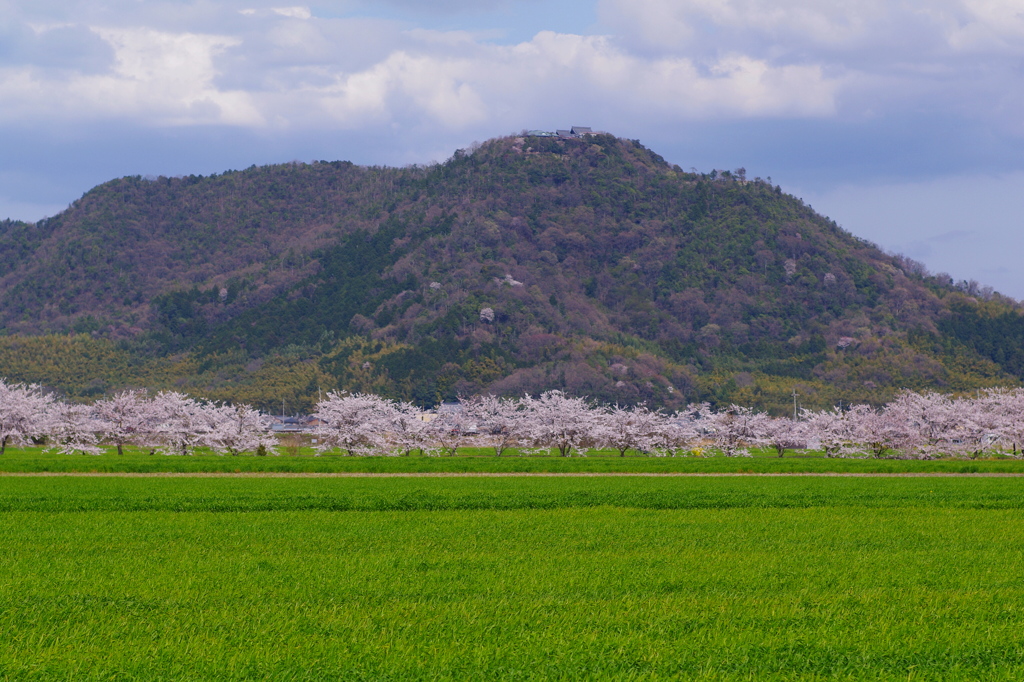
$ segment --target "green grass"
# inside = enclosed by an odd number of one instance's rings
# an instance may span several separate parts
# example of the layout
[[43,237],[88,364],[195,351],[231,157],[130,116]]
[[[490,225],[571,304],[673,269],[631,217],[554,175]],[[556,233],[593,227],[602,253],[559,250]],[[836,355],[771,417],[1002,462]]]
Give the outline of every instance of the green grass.
[[0,472],[301,472],[430,473],[485,472],[614,473],[813,473],[836,472],[861,473],[1024,473],[1024,459],[935,460],[845,459],[824,458],[813,453],[796,456],[792,453],[781,459],[768,453],[760,453],[754,457],[651,457],[636,455],[621,457],[610,451],[591,452],[587,457],[529,456],[508,455],[498,458],[480,448],[464,448],[456,457],[352,457],[336,454],[315,457],[311,448],[299,448],[292,454],[265,457],[200,454],[189,456],[150,455],[144,451],[129,449],[122,457],[111,451],[99,456],[50,454],[38,447],[28,448],[9,448],[0,461]]
[[465,479],[243,479],[7,478],[0,487],[0,679],[164,679],[385,680],[393,679],[1016,680],[1024,674],[1024,487],[1017,479],[681,478]]
[[823,480],[816,478],[597,478],[363,478],[353,479],[307,478],[269,479],[253,478],[98,478],[0,477],[0,513],[41,512],[263,512],[330,511],[336,512],[525,510],[609,507],[669,510],[751,508],[807,508],[811,507],[1024,509],[1024,482],[1016,478],[909,478],[887,479],[845,478]]

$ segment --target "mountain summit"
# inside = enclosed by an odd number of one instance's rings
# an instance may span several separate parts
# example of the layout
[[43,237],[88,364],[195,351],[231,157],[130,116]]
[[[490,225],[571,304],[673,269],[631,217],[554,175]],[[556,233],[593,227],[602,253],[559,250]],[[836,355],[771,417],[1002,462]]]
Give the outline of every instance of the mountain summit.
[[0,375],[43,382],[82,397],[127,384],[177,385],[214,398],[245,399],[270,408],[284,399],[299,408],[327,388],[369,390],[426,404],[482,390],[514,395],[557,387],[603,400],[673,407],[692,400],[735,401],[779,411],[792,408],[792,392],[808,407],[844,401],[885,401],[900,387],[960,390],[1017,382],[1024,373],[1024,324],[1015,301],[930,275],[922,266],[858,239],[771,183],[743,172],[686,173],[638,143],[604,134],[553,136],[528,134],[493,139],[437,165],[400,168],[363,167],[344,162],[292,163],[202,177],[121,178],[96,187],[59,215],[35,224],[0,222],[0,323],[6,335],[0,344]]

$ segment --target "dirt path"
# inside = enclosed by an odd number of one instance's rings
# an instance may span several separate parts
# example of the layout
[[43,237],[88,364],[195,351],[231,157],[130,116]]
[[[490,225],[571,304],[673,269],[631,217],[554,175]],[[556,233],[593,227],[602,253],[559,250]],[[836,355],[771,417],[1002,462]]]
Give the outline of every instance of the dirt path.
[[558,477],[577,478],[600,477],[644,477],[655,478],[678,477],[876,477],[1024,477],[1024,473],[955,473],[937,472],[871,473],[837,472],[726,473],[712,472],[681,472],[659,473],[607,472],[446,472],[428,473],[415,472],[397,473],[312,472],[0,472],[0,477],[29,477],[156,478],[492,478],[515,477]]

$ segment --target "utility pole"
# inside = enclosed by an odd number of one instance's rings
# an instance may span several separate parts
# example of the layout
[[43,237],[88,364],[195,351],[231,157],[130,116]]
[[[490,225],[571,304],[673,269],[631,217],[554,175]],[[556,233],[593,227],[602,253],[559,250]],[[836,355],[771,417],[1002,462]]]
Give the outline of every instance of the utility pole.
[[794,386],[792,394],[793,398],[793,418],[795,422],[798,419],[797,406],[797,392]]

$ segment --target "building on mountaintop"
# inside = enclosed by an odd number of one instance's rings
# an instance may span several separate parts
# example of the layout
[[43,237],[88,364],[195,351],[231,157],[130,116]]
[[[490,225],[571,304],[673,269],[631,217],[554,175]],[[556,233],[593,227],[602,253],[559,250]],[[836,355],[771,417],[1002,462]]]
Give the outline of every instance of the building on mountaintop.
[[524,131],[524,136],[543,137],[556,137],[562,139],[574,139],[590,135],[602,134],[598,131],[594,131],[590,126],[573,126],[569,129],[558,129],[553,132],[538,130],[532,130]]

